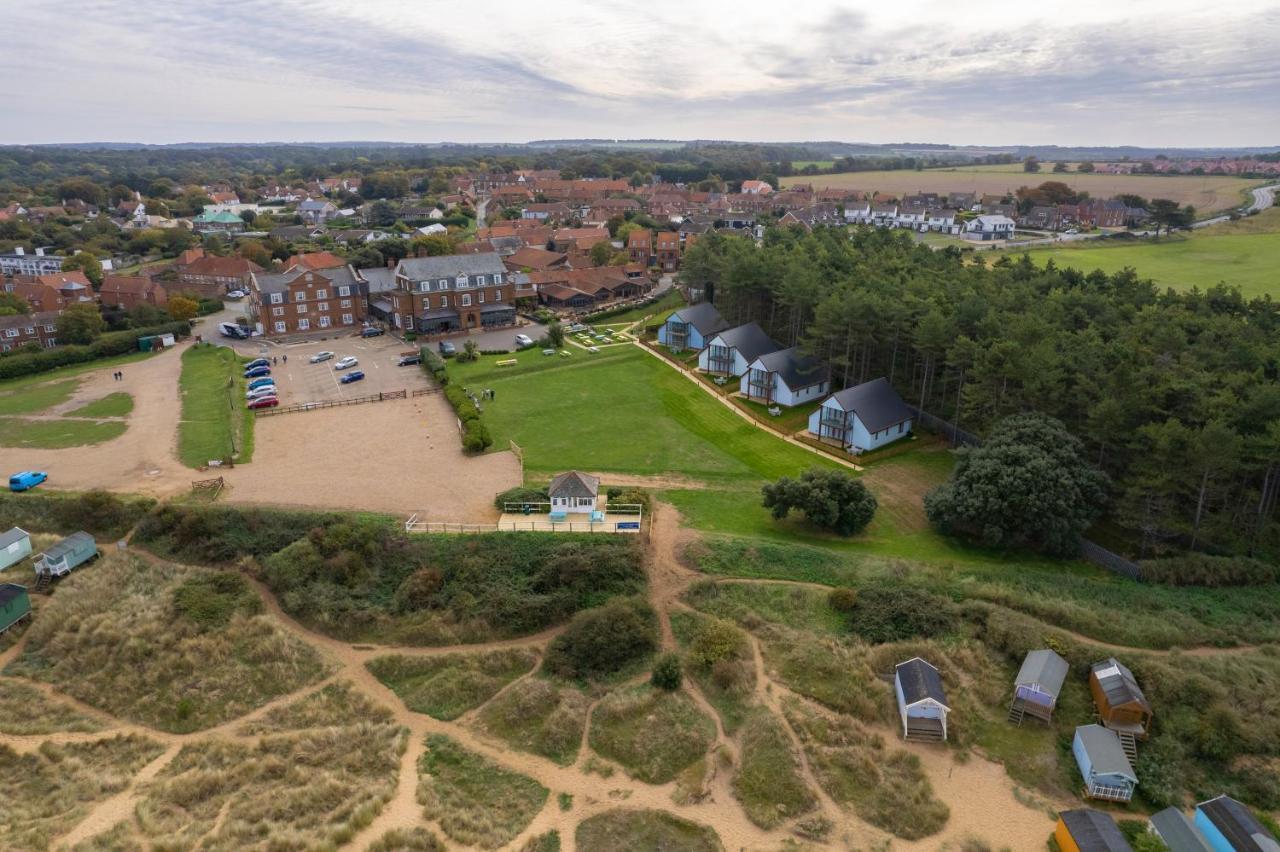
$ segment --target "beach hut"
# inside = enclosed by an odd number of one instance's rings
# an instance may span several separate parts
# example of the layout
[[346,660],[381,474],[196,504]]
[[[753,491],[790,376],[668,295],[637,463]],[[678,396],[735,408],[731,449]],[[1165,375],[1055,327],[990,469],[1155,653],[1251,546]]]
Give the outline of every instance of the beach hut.
[[1020,725],[1025,715],[1030,715],[1045,722],[1050,722],[1069,667],[1065,659],[1050,649],[1037,649],[1027,654],[1015,680],[1015,687],[1008,720]]
[[1129,801],[1139,781],[1116,733],[1097,724],[1077,727],[1073,741],[1072,750],[1085,785],[1085,795],[1090,798],[1112,801]]
[[1242,803],[1226,795],[1222,795],[1197,805],[1193,824],[1199,829],[1214,852],[1280,852],[1280,843]]
[[1132,848],[1125,839],[1121,831],[1110,816],[1091,809],[1079,809],[1061,812],[1053,835],[1062,852],[1132,852]]
[[904,739],[934,742],[941,742],[947,740],[947,717],[950,711],[938,670],[926,661],[917,657],[895,666],[895,692],[902,722]]
[[32,549],[30,534],[18,527],[14,527],[0,535],[0,570],[4,570],[19,562],[31,553]]
[[1169,807],[1149,817],[1149,831],[1160,839],[1171,852],[1212,852],[1211,848],[1201,832],[1183,812],[1176,807]]
[[26,587],[12,583],[2,583],[0,587],[0,633],[4,632],[25,618],[30,617],[31,609]]
[[1136,739],[1146,739],[1152,715],[1152,709],[1139,686],[1132,672],[1113,657],[1092,665],[1089,680],[1089,686],[1101,724],[1118,735],[1130,761],[1136,761]]

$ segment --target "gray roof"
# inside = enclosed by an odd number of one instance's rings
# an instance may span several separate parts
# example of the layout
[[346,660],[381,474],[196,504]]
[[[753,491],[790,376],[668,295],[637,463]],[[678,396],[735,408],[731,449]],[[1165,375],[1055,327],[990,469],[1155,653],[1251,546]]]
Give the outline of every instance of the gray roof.
[[423,320],[446,319],[458,319],[459,315],[456,310],[449,308],[439,308],[427,311],[419,315],[419,319]]
[[1137,702],[1148,712],[1152,712],[1150,706],[1131,671],[1113,658],[1108,659],[1094,664],[1091,668],[1091,675],[1097,678],[1111,708]]
[[0,606],[6,605],[12,601],[21,597],[26,594],[26,587],[18,584],[10,583],[4,583],[0,585]]
[[945,692],[937,669],[927,662],[917,657],[895,666],[896,677],[901,686],[905,703],[910,705],[926,699],[932,699],[947,707]]
[[50,559],[57,560],[84,547],[91,545],[96,548],[95,541],[89,533],[81,531],[72,534],[44,551],[44,555]]
[[1156,834],[1172,852],[1213,852],[1201,833],[1184,813],[1176,807],[1170,807],[1151,816],[1149,820]]
[[0,548],[6,548],[13,544],[29,538],[29,533],[22,529],[16,526],[11,529],[0,534]]
[[727,328],[728,324],[711,302],[701,302],[678,310],[672,316],[678,318],[679,321],[692,326],[704,337],[708,337]]
[[1038,685],[1040,690],[1056,698],[1059,694],[1069,667],[1067,661],[1055,652],[1048,649],[1041,649],[1028,652],[1020,669],[1015,682],[1016,685]]
[[1277,852],[1280,848],[1280,844],[1242,803],[1226,795],[1222,795],[1197,806],[1238,852]]
[[715,335],[722,341],[723,345],[733,348],[746,359],[748,364],[761,355],[776,351],[780,348],[754,321],[750,323],[722,331]]
[[307,200],[300,202],[297,209],[301,211],[305,210],[310,211],[317,211],[329,208],[334,207],[331,202],[325,201]]
[[843,410],[855,412],[864,425],[872,432],[877,432],[903,422],[911,418],[912,414],[896,391],[884,377],[870,381],[837,392],[832,396]]
[[496,253],[486,252],[473,254],[441,256],[403,259],[397,267],[397,271],[413,281],[453,278],[460,276],[506,274],[506,269],[501,259]]
[[1090,809],[1079,809],[1061,812],[1059,816],[1068,829],[1080,852],[1132,852],[1132,848],[1125,839],[1119,828],[1109,815]]
[[599,486],[599,478],[576,471],[570,471],[558,475],[551,481],[548,491],[550,496],[568,497],[572,498],[585,497],[595,498],[598,494]]
[[767,371],[778,374],[788,387],[794,390],[828,381],[830,373],[829,367],[823,362],[816,358],[802,354],[797,346],[768,353],[756,359]]
[[1126,778],[1136,784],[1137,778],[1116,733],[1098,724],[1092,724],[1077,727],[1075,734],[1080,740],[1089,759],[1093,772],[1100,775],[1116,775]]
[[335,286],[346,286],[359,287],[359,282],[349,265],[313,270],[306,269],[302,267],[295,267],[287,272],[276,274],[255,274],[254,279],[260,292],[264,293],[281,292],[287,291],[288,285],[300,277],[309,273],[325,278]]
[[369,294],[374,294],[396,289],[395,270],[384,266],[359,269],[357,274],[368,283]]

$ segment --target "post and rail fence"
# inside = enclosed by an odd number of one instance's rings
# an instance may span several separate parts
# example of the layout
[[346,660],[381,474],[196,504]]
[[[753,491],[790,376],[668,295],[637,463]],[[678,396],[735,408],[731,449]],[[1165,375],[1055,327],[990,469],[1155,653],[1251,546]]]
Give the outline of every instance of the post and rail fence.
[[346,399],[311,402],[273,408],[260,409],[255,412],[258,417],[274,416],[281,414],[324,409],[407,398],[408,392],[402,389],[397,391],[381,392],[377,394]]

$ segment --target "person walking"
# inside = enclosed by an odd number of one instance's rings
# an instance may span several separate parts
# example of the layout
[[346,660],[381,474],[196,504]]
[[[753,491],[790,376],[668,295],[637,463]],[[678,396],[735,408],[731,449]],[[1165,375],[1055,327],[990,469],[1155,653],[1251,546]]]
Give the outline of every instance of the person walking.
[[286,365],[287,363],[287,354],[283,355],[283,361]]

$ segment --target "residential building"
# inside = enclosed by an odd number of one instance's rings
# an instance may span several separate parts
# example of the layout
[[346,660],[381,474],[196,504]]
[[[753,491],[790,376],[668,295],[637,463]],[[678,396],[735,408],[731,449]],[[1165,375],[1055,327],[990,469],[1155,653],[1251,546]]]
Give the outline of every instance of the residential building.
[[985,214],[974,218],[966,224],[963,236],[967,239],[983,241],[1011,239],[1015,233],[1016,223],[1005,215]]
[[647,266],[652,263],[653,239],[651,232],[646,229],[638,228],[628,234],[626,248],[630,261],[643,264]]
[[56,333],[57,312],[47,311],[28,315],[0,316],[0,351],[6,352],[15,350],[25,345],[33,343],[43,348],[51,348],[57,345]]
[[33,312],[41,312],[45,311],[60,312],[66,303],[56,288],[43,283],[37,280],[31,281],[12,282],[6,285],[6,290],[26,302]]
[[572,212],[569,206],[562,202],[555,202],[551,203],[534,203],[526,204],[522,210],[521,217],[525,219],[531,219],[544,222],[555,223],[564,222],[571,218]]
[[779,350],[781,347],[770,338],[756,322],[751,323],[724,330],[713,335],[699,354],[698,365],[700,370],[713,374],[736,377],[744,375],[752,362],[762,355]]
[[397,289],[389,293],[393,309],[393,321],[397,328],[414,328],[418,333],[435,334],[511,324],[516,320],[513,285],[501,258],[495,252],[403,259],[395,268]]
[[577,471],[568,471],[553,478],[548,489],[552,513],[591,513],[596,509],[600,482],[599,478]]
[[289,336],[315,334],[332,334],[343,330],[352,331],[362,323],[366,315],[366,299],[359,280],[350,266],[318,270],[296,267],[282,274],[254,274],[254,300],[258,315],[259,331],[268,336]]
[[1053,836],[1061,852],[1132,852],[1132,848],[1110,815],[1090,809],[1076,809],[1060,812]]
[[298,268],[315,270],[336,268],[347,265],[345,259],[328,251],[318,251],[293,255],[284,262],[283,268],[287,270]]
[[947,738],[947,721],[950,710],[940,675],[936,667],[918,656],[895,666],[894,686],[904,739],[931,742],[944,742]]
[[155,307],[163,307],[168,301],[167,292],[163,286],[146,276],[121,276],[109,275],[104,278],[98,294],[102,305],[131,309],[141,304],[146,304]]
[[702,350],[712,335],[729,327],[727,323],[716,308],[710,302],[701,302],[673,312],[658,330],[658,342],[677,352],[688,349],[695,350]]
[[297,215],[301,217],[305,225],[321,225],[336,217],[339,209],[332,203],[324,200],[313,200],[309,199],[300,202],[297,208]]
[[829,369],[827,365],[814,357],[802,354],[797,346],[761,355],[753,360],[740,380],[740,393],[747,399],[771,405],[790,407],[820,398],[829,391]]
[[1194,822],[1214,852],[1280,852],[1280,842],[1242,803],[1226,795],[1221,795],[1213,799],[1198,804],[1195,811]]
[[93,303],[95,299],[92,285],[82,270],[75,270],[70,272],[45,274],[36,277],[36,283],[51,287],[57,291],[64,307],[69,305]]
[[772,185],[765,181],[759,180],[746,180],[742,182],[740,191],[745,194],[758,195],[768,195],[774,192]]
[[913,414],[887,380],[883,377],[833,393],[809,416],[808,431],[822,441],[833,443],[852,453],[860,453],[875,449],[910,435],[913,423]]
[[553,269],[563,269],[569,264],[567,255],[538,248],[526,246],[503,258],[503,262],[509,271],[543,271]]
[[678,233],[671,231],[659,231],[654,238],[654,251],[658,268],[664,272],[674,272],[679,269],[681,256],[680,242]]
[[226,211],[216,211],[214,212],[204,212],[192,219],[192,227],[195,232],[203,234],[211,233],[232,235],[244,232],[248,228],[245,222],[239,215]]
[[950,208],[938,207],[928,209],[925,218],[924,227],[930,231],[944,233],[952,233],[956,231],[956,221],[957,211]]
[[0,274],[12,276],[17,275],[36,276],[44,274],[60,272],[66,256],[50,253],[44,248],[37,248],[31,253],[27,253],[23,247],[19,246],[8,252],[0,253]]
[[1138,780],[1128,757],[1116,733],[1100,725],[1093,724],[1077,727],[1073,740],[1072,751],[1085,786],[1085,795],[1090,798],[1126,802],[1132,799]]
[[179,291],[190,291],[207,298],[220,298],[232,290],[248,291],[251,287],[254,274],[263,272],[262,268],[242,257],[206,255],[203,250],[196,248],[183,253],[175,264]]

